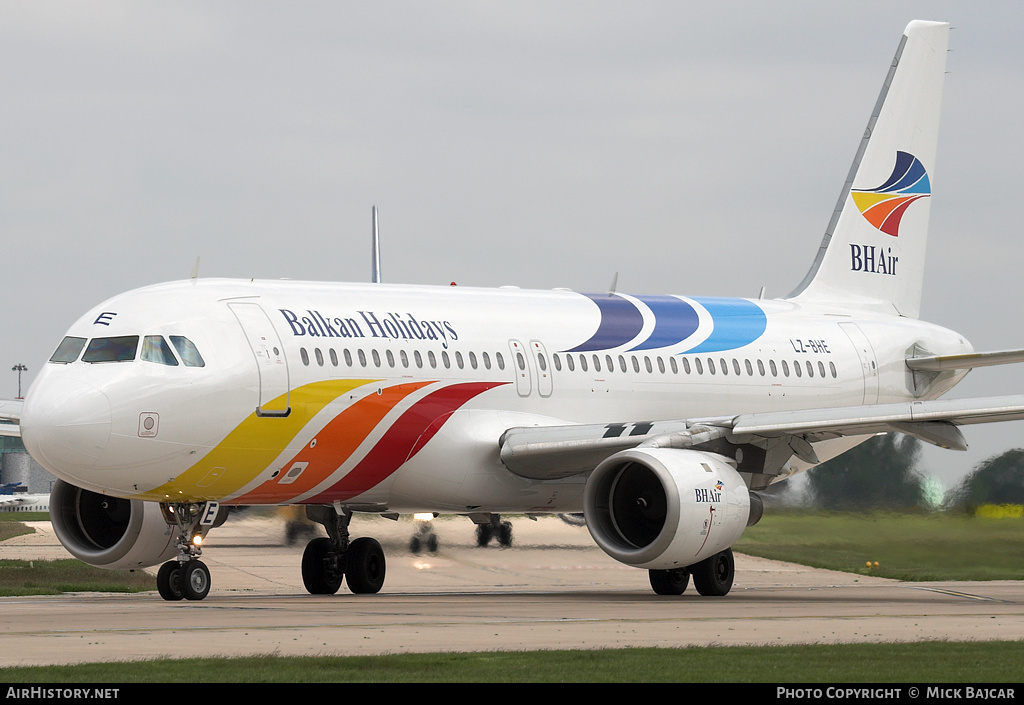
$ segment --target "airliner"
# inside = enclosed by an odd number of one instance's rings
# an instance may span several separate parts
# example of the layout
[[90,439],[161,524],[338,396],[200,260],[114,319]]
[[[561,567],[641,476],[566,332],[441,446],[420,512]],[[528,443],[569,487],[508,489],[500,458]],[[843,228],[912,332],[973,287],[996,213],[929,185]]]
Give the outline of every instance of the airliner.
[[20,434],[32,457],[59,478],[50,497],[55,534],[70,553],[89,564],[114,570],[160,566],[155,583],[164,600],[201,600],[210,593],[211,573],[200,558],[207,538],[234,506],[299,504],[328,534],[308,542],[301,560],[302,583],[311,594],[377,593],[385,582],[386,558],[377,539],[349,536],[355,514],[448,513],[488,525],[497,514],[583,514],[594,542],[612,558],[646,571],[656,594],[681,595],[691,582],[702,596],[725,596],[735,580],[732,546],[764,510],[759,491],[842,453],[878,433],[901,432],[945,448],[964,449],[963,425],[1024,418],[1024,396],[954,400],[940,399],[974,367],[1024,361],[1024,349],[977,353],[961,334],[918,320],[949,24],[916,20],[907,26],[819,249],[804,280],[789,297],[776,300],[654,294],[393,285],[381,282],[375,255],[373,281],[361,283],[192,279],[133,290],[100,303],[72,325],[23,400],[0,405],[7,435]]

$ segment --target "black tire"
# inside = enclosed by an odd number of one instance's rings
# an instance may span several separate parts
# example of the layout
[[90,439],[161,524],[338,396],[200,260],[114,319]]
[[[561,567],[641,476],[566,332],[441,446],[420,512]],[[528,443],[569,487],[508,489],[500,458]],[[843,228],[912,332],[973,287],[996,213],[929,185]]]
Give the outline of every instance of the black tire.
[[432,553],[436,553],[438,549],[439,545],[437,536],[435,534],[431,534],[427,539],[427,544],[426,542],[428,552]]
[[500,524],[497,535],[499,545],[503,547],[511,547],[513,538],[512,535],[512,523],[505,521]]
[[303,583],[308,592],[315,595],[325,595],[334,594],[340,589],[344,576],[341,566],[330,539],[326,537],[320,537],[310,541],[307,545],[302,556],[301,571]]
[[209,593],[211,585],[211,577],[208,568],[202,561],[192,560],[183,566],[179,573],[179,583],[182,595],[185,599],[195,601],[204,599]]
[[345,565],[345,572],[349,589],[355,594],[374,594],[380,591],[385,581],[386,569],[386,563],[384,553],[379,543],[375,539],[364,537],[356,539],[350,543],[346,554]]
[[695,588],[702,596],[725,596],[731,589],[734,579],[735,567],[732,549],[727,549],[695,565],[690,568]]
[[687,569],[669,569],[667,570],[649,570],[649,578],[651,586],[655,593],[659,595],[680,595],[684,593],[689,583],[690,575]]
[[492,527],[488,524],[478,524],[476,527],[476,538],[478,547],[486,547],[490,541],[492,536]]
[[163,599],[167,601],[180,601],[183,597],[180,586],[181,567],[177,560],[172,560],[161,565],[156,578],[158,592]]
[[410,541],[409,549],[412,554],[419,554],[421,547],[421,539],[417,536],[413,536]]

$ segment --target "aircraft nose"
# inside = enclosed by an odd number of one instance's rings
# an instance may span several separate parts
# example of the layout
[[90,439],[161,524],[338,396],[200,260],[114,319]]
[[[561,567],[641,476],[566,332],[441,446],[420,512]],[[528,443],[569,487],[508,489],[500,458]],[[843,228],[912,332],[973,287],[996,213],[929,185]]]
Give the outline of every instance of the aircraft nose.
[[63,380],[33,387],[26,399],[21,418],[21,433],[27,450],[39,463],[58,476],[75,476],[76,470],[92,467],[101,457],[109,440],[111,427],[111,412],[109,400],[99,389],[85,382],[74,380]]

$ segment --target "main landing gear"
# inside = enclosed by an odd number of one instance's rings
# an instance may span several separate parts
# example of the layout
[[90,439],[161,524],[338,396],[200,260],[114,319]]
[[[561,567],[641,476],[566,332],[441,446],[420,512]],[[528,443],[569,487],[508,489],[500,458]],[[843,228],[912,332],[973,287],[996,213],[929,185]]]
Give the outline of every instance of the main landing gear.
[[508,521],[502,521],[499,514],[488,514],[484,515],[470,515],[476,525],[476,538],[478,547],[486,547],[494,537],[501,547],[509,547],[512,543],[512,524]]
[[653,591],[660,595],[681,595],[687,587],[691,576],[699,594],[703,596],[725,596],[730,590],[734,580],[735,568],[734,557],[730,548],[693,565],[685,568],[662,570],[649,570],[649,578]]
[[370,594],[379,592],[385,582],[386,564],[383,549],[375,539],[363,537],[350,541],[348,528],[352,515],[351,511],[345,510],[340,514],[331,506],[314,505],[306,508],[307,518],[324,526],[329,536],[314,539],[308,543],[303,554],[301,568],[303,583],[310,594],[335,594],[340,588],[343,580],[347,579],[349,589],[356,594]]
[[209,529],[222,524],[227,517],[226,508],[222,511],[216,502],[203,504],[185,503],[161,504],[161,509],[168,524],[177,527],[175,542],[178,552],[178,557],[161,565],[157,575],[157,589],[162,598],[167,601],[188,600],[202,600],[209,594],[211,583],[210,571],[199,558],[202,552],[201,545]]

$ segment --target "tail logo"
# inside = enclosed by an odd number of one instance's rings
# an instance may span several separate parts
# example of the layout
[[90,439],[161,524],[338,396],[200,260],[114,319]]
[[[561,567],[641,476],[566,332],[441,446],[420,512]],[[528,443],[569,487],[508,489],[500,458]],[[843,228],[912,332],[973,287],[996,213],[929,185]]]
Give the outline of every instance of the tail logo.
[[898,237],[900,222],[907,209],[914,201],[931,196],[930,182],[924,166],[918,158],[906,152],[897,151],[895,165],[889,178],[881,185],[872,189],[851,189],[851,194],[855,204],[866,220],[878,230],[894,237]]

